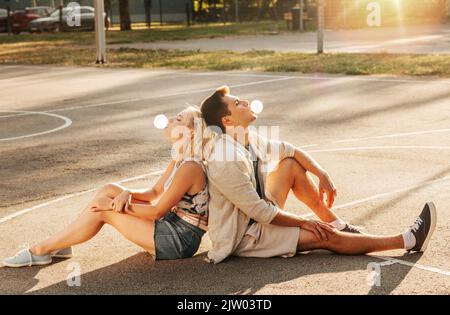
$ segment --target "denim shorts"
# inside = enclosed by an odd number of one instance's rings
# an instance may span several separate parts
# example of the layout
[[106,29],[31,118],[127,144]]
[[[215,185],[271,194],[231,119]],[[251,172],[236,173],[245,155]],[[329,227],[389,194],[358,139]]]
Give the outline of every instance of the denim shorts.
[[159,220],[155,222],[155,228],[154,237],[156,253],[155,260],[166,260],[188,258],[193,256],[199,248],[203,234],[204,235],[205,231],[183,220],[173,212],[170,212]]

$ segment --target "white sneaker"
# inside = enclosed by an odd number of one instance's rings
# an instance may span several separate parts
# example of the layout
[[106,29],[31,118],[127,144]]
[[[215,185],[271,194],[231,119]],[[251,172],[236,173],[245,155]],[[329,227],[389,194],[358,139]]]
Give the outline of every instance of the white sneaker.
[[29,248],[19,251],[16,255],[7,258],[3,261],[3,265],[9,267],[20,267],[38,265],[46,265],[51,263],[52,259],[51,255],[42,255],[40,256],[32,254]]
[[64,248],[53,252],[51,253],[51,257],[60,258],[72,258],[74,254],[73,249],[73,247],[67,247],[69,248]]

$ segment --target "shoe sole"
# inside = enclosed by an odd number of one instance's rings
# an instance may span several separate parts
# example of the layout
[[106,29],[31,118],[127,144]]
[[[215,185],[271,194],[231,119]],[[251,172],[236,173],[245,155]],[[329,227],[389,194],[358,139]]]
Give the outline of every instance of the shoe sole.
[[51,254],[51,257],[54,258],[63,258],[65,259],[72,258],[74,255],[73,247],[70,252],[70,254],[56,254],[57,251],[56,250],[55,254]]
[[428,202],[427,205],[429,206],[430,212],[430,220],[431,220],[430,224],[430,228],[425,240],[420,249],[420,252],[424,252],[427,249],[428,245],[429,242],[434,231],[436,226],[436,222],[437,216],[436,208],[433,202]]
[[36,266],[47,265],[52,263],[51,259],[50,261],[39,262],[35,262],[30,266],[29,264],[15,264],[3,263],[4,266],[13,268],[17,268],[31,266]]
[[67,255],[53,255],[50,257],[55,258],[72,258],[73,256],[73,254],[69,254]]

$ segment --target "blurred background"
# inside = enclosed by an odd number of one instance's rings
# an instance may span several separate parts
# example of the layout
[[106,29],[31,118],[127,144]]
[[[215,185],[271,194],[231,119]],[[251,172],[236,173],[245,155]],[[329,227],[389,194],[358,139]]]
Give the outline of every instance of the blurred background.
[[[313,31],[317,23],[317,13],[316,0],[167,0],[105,0],[106,27],[110,29],[131,30],[129,29],[175,24],[189,25],[197,23],[214,23],[272,21],[278,21],[291,22],[294,18],[294,30],[296,26],[295,20],[299,14],[299,8],[302,4],[305,28]],[[325,27],[331,29],[346,29],[367,27],[366,19],[368,3],[375,2],[380,4],[383,26],[405,25],[431,23],[445,23],[449,21],[450,9],[450,0],[325,0]],[[8,32],[8,10],[10,17],[10,33],[29,32],[28,23],[32,20],[44,17],[74,1],[64,0],[0,0],[0,32]],[[94,8],[93,0],[78,0],[79,5]],[[85,9],[81,13],[87,17],[90,13],[93,19],[93,12]],[[57,11],[53,16],[58,16]]]

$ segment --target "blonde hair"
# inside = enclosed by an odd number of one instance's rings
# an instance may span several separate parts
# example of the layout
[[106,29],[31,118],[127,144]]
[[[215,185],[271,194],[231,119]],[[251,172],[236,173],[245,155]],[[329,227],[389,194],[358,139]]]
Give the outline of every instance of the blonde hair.
[[183,147],[183,154],[182,158],[185,160],[194,160],[201,161],[205,162],[212,150],[213,145],[217,134],[213,132],[207,127],[202,115],[201,111],[199,106],[193,105],[189,105],[185,110],[191,114],[191,118],[188,126],[193,132],[193,137],[188,140]]

